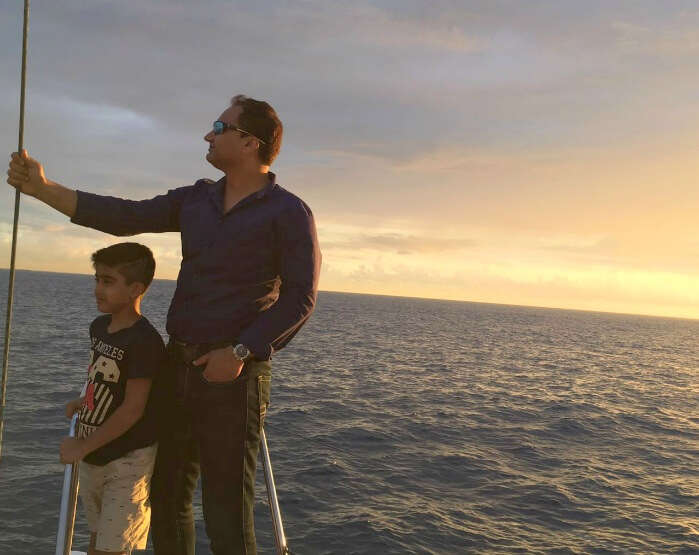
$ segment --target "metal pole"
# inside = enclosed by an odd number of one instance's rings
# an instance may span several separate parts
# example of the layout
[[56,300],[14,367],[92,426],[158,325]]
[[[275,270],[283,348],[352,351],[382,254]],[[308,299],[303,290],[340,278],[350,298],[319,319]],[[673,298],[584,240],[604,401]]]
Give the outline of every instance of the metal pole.
[[[71,555],[71,551],[76,510],[77,502],[77,495],[79,484],[79,465],[67,464],[64,471],[64,476],[60,507],[58,528],[55,555]],[[74,438],[76,431],[78,416],[77,412],[71,419],[69,436]]]
[[276,491],[272,469],[267,443],[266,436],[263,427],[261,430],[261,443],[263,462],[263,466],[269,504],[274,527],[276,547],[277,547],[277,555],[289,555],[289,550],[285,536]]
[[[20,191],[16,189],[15,194],[13,236],[11,250],[11,258],[8,287],[7,306],[4,341],[3,363],[0,410],[0,458],[2,454],[2,439],[4,423],[4,412],[6,397],[7,369],[8,369],[10,337],[14,284],[16,251],[20,198]],[[18,145],[18,152],[22,152],[24,139],[24,116],[25,106],[26,72],[28,32],[29,8],[29,0],[24,0],[24,17],[21,78],[20,111]]]

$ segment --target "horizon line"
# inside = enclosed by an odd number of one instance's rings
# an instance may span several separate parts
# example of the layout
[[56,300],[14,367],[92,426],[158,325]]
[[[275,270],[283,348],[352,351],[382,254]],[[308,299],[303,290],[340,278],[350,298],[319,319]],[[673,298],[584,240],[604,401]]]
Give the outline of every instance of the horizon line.
[[[393,295],[382,293],[365,293],[353,291],[333,290],[329,290],[319,289],[318,292],[329,293],[337,293],[364,296],[371,296],[404,299],[426,300],[490,305],[508,307],[514,307],[579,312],[597,314],[643,317],[648,318],[668,319],[692,321],[699,321],[699,317],[679,316],[671,316],[663,314],[655,314],[584,309],[578,308],[550,306],[506,303],[502,303],[487,301],[469,300],[438,297],[426,297],[402,295]],[[93,274],[74,272],[59,272],[47,270],[41,270],[20,268],[16,268],[15,271],[55,274],[62,275],[74,275],[89,276]],[[176,279],[164,278],[154,278],[154,281],[169,281],[176,282]],[[9,272],[10,268],[0,267],[0,270]]]

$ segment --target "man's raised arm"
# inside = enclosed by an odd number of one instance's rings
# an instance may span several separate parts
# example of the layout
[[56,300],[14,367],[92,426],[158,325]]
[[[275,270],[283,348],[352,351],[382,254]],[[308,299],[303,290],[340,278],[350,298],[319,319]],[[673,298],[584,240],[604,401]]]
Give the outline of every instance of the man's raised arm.
[[75,216],[77,205],[77,192],[50,180],[46,179],[42,165],[28,155],[25,149],[20,153],[12,153],[8,171],[8,183],[23,193],[34,197],[66,215],[71,218]]
[[114,235],[123,236],[149,232],[179,231],[179,210],[181,203],[189,188],[185,187],[172,190],[167,193],[148,200],[135,201],[72,190],[46,178],[41,163],[31,158],[24,149],[21,153],[13,153],[9,166],[7,182],[20,191],[36,198],[71,218],[71,222]]

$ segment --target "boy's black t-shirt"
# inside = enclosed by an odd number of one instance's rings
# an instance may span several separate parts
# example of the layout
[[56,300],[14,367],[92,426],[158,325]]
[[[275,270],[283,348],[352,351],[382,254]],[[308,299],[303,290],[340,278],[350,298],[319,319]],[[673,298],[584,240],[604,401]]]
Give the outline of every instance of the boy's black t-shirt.
[[163,341],[159,333],[146,318],[142,317],[130,327],[111,333],[106,330],[111,321],[111,315],[107,314],[96,318],[90,326],[91,350],[85,403],[80,412],[78,437],[84,438],[105,422],[124,401],[127,380],[133,378],[150,378],[154,380],[143,416],[124,434],[87,455],[83,460],[88,463],[102,466],[134,450],[153,444],[156,439],[156,419],[153,390],[165,361],[165,350]]

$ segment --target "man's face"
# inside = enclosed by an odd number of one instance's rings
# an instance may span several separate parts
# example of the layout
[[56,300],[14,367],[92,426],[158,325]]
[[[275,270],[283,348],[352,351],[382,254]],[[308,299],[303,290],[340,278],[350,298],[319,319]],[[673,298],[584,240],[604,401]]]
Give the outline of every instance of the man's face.
[[[212,130],[205,135],[204,140],[209,143],[209,149],[206,157],[207,161],[215,167],[223,171],[229,168],[238,166],[246,152],[246,147],[252,139],[249,136],[243,137],[240,132],[233,130],[226,130],[221,134],[216,136]],[[219,116],[219,120],[231,125],[238,126],[238,119],[242,111],[240,106],[235,105],[228,108]]]
[[94,291],[98,310],[103,313],[114,313],[121,310],[133,302],[140,292],[141,284],[135,283],[127,284],[125,278],[117,269],[99,263],[95,265],[95,289]]

